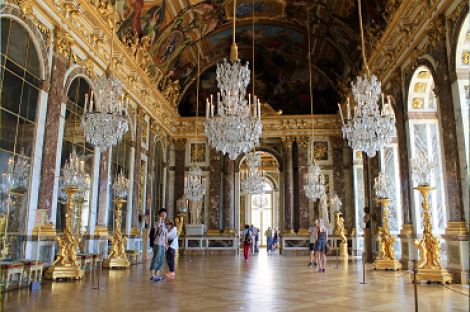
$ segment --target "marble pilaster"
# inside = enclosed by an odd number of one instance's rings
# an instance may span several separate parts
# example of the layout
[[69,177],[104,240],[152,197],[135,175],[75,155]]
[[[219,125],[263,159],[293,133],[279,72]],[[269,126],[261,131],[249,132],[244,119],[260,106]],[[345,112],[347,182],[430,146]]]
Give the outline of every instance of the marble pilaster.
[[460,167],[457,141],[456,124],[453,106],[452,97],[451,82],[448,76],[444,73],[449,73],[447,56],[446,43],[445,39],[437,43],[433,48],[432,54],[437,64],[436,72],[439,73],[434,77],[436,88],[435,92],[439,100],[439,105],[440,123],[442,130],[442,140],[445,168],[445,183],[447,190],[446,199],[449,218],[449,222],[454,222],[465,221],[462,200],[462,192],[460,180]]
[[53,208],[57,203],[58,179],[60,175],[60,157],[61,153],[58,149],[60,135],[61,105],[66,102],[66,97],[63,88],[65,76],[67,59],[60,52],[54,52],[52,62],[52,70],[46,117],[47,125],[44,135],[44,143],[42,152],[41,183],[39,188],[38,209],[48,209],[48,222],[56,223],[56,216]]
[[151,126],[150,128],[149,143],[149,155],[147,163],[147,177],[146,184],[147,182],[146,191],[146,215],[151,216],[151,209],[153,208],[152,201],[152,181],[159,177],[154,177],[153,172],[154,163],[155,159],[155,135],[156,135]]
[[[333,146],[333,183],[335,191],[338,196],[343,204],[341,211],[343,213],[342,217],[344,218],[346,225],[349,224],[348,219],[352,217],[350,214],[349,216],[346,202],[345,181],[346,176],[344,171],[343,148],[343,140],[340,136],[335,138],[332,138],[331,142]],[[334,194],[330,194],[331,199]]]
[[298,196],[299,218],[299,230],[307,230],[311,226],[310,221],[310,205],[309,199],[306,195],[303,189],[304,187],[305,180],[303,177],[308,171],[308,153],[309,139],[305,137],[297,138],[297,144],[298,148],[297,153],[298,176],[298,182],[299,188]]
[[185,166],[185,158],[187,143],[187,139],[174,139],[175,149],[175,169],[174,192],[174,198],[175,202],[180,199],[184,196],[184,188]]
[[139,222],[140,198],[141,176],[141,170],[142,148],[142,118],[137,117],[136,130],[135,151],[134,174],[134,178],[132,182],[133,184],[133,192],[132,196],[133,204],[131,215],[132,216],[131,220],[131,232],[133,228],[138,228]]
[[[101,153],[100,157],[99,176],[99,193],[97,214],[96,221],[95,234],[100,236],[106,234],[108,223],[107,219],[108,215],[109,190],[110,184],[109,177],[111,161],[110,160],[110,152],[111,148],[106,151]],[[101,234],[99,233],[101,230]]]
[[225,164],[224,179],[224,201],[223,216],[224,234],[233,234],[235,229],[235,220],[234,216],[235,208],[235,161],[230,159],[228,155],[225,155],[224,158]]
[[208,210],[208,233],[212,232],[216,235],[219,231],[220,225],[219,219],[220,220],[221,194],[221,187],[222,183],[221,174],[221,153],[217,151],[213,148],[210,148],[210,180],[209,201]]
[[284,216],[285,224],[284,233],[294,233],[294,193],[293,186],[294,188],[293,173],[293,160],[292,149],[293,137],[282,137],[284,157],[285,167],[285,212]]

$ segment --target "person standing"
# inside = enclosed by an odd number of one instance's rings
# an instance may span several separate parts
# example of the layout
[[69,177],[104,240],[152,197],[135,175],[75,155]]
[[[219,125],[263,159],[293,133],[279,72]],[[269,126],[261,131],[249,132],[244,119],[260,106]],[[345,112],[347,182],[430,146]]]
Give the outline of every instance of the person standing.
[[255,228],[256,232],[255,239],[255,251],[259,253],[260,235],[260,230],[259,228]]
[[325,272],[326,270],[326,256],[325,254],[326,250],[326,246],[328,239],[328,233],[324,225],[324,220],[320,218],[319,221],[319,226],[315,229],[316,233],[315,247],[316,259],[317,262],[319,266],[319,268],[318,272]]
[[279,247],[278,242],[279,237],[278,236],[278,231],[276,227],[274,230],[273,245],[274,250],[275,250]]
[[252,242],[250,246],[252,247],[250,248],[253,256],[255,256],[255,247],[256,249],[255,243],[256,235],[256,231],[253,225],[251,225],[250,228],[251,236],[251,240]]
[[165,250],[168,249],[168,238],[167,236],[168,232],[166,227],[164,221],[166,217],[166,209],[160,209],[159,214],[160,218],[158,224],[156,224],[156,230],[155,239],[153,247],[153,256],[150,268],[151,276],[150,280],[157,282],[159,282],[166,279],[160,275],[160,271],[165,259]]
[[243,233],[244,249],[244,257],[245,261],[249,261],[250,246],[253,242],[252,237],[252,232],[247,224],[246,226],[245,224],[245,229]]
[[168,249],[166,253],[167,264],[168,264],[169,269],[169,273],[165,274],[167,276],[175,276],[174,261],[175,253],[178,248],[179,248],[178,241],[178,230],[174,223],[175,222],[170,221],[169,223],[168,242]]
[[[315,246],[316,234],[315,230],[317,226],[317,220],[315,220],[314,223],[314,227],[309,227],[310,243],[310,262],[308,266],[309,267],[311,267],[315,259]],[[315,266],[317,266],[317,264],[315,261]]]
[[265,235],[267,238],[267,252],[269,256],[269,252],[270,250],[272,255],[273,250],[273,239],[272,237],[273,233],[271,229],[271,227],[267,227],[269,228],[265,231]]

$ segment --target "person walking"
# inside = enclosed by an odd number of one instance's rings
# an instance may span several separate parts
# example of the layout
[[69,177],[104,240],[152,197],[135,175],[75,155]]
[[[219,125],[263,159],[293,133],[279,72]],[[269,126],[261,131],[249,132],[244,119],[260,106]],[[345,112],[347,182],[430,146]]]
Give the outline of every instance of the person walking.
[[157,282],[165,280],[165,278],[160,275],[160,271],[165,259],[165,250],[168,249],[168,236],[167,238],[168,231],[165,225],[164,221],[166,217],[166,209],[160,209],[159,214],[159,221],[156,225],[156,230],[155,239],[153,247],[153,253],[154,253],[150,267],[151,275],[150,280]]
[[273,245],[274,250],[275,250],[279,247],[278,242],[279,237],[278,236],[278,231],[276,227],[274,230]]
[[259,228],[255,228],[256,232],[255,239],[255,251],[259,253],[260,236],[260,230]]
[[267,253],[269,256],[269,251],[271,251],[271,255],[272,255],[273,249],[273,239],[272,237],[273,233],[271,229],[271,227],[267,227],[269,228],[265,231],[265,235],[267,238]]
[[251,240],[252,242],[250,246],[252,247],[250,248],[253,256],[255,256],[255,248],[256,248],[255,244],[256,234],[256,230],[252,224],[250,227],[251,236]]
[[[317,226],[317,220],[315,220],[314,223],[314,227],[309,227],[310,243],[310,262],[308,266],[309,267],[311,267],[315,259],[315,246],[316,234],[315,230]],[[317,266],[317,264],[315,261],[315,266]]]
[[315,246],[316,260],[319,266],[319,268],[318,272],[325,272],[326,270],[326,246],[328,239],[328,233],[324,225],[324,221],[321,217],[319,220],[319,226],[315,229],[316,235]]
[[244,257],[245,261],[249,261],[250,246],[253,242],[252,237],[252,232],[247,224],[246,226],[245,224],[245,229],[243,233],[244,249]]
[[175,222],[170,221],[169,223],[168,242],[168,249],[166,253],[166,257],[168,266],[169,268],[169,272],[164,275],[169,276],[175,276],[174,261],[175,253],[178,248],[179,248],[178,241],[178,230],[174,223]]

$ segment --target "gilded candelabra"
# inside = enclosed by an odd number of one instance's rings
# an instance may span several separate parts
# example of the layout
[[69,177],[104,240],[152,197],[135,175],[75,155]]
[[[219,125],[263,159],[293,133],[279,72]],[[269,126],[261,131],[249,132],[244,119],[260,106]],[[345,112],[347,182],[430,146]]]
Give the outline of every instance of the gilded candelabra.
[[[431,206],[427,199],[430,191],[436,188],[425,184],[421,184],[413,189],[420,191],[423,197],[422,207],[424,211],[423,216],[423,238],[420,240],[415,240],[412,244],[419,249],[419,257],[420,259],[417,265],[418,273],[417,279],[418,284],[421,280],[425,280],[439,282],[443,284],[447,283],[451,283],[452,277],[448,271],[444,269],[441,263],[441,248],[438,238],[433,236],[432,231],[432,226],[431,213],[428,212]],[[411,280],[414,280],[414,273],[410,273]]]
[[123,199],[117,199],[112,201],[116,206],[116,216],[115,223],[116,223],[114,235],[109,239],[111,242],[111,247],[108,254],[108,258],[103,261],[103,268],[107,268],[111,269],[116,268],[129,268],[130,263],[127,258],[126,253],[126,249],[127,237],[122,237],[121,227],[122,217],[122,204],[127,201]]
[[55,280],[58,278],[70,278],[79,279],[84,277],[84,272],[77,260],[77,251],[81,238],[73,233],[73,228],[72,224],[73,220],[73,198],[75,194],[83,191],[79,189],[70,187],[61,190],[67,193],[68,200],[66,206],[67,213],[66,214],[66,221],[64,233],[61,237],[56,237],[55,240],[58,245],[58,249],[56,258],[51,267],[49,267],[45,274],[45,278]]
[[390,234],[390,229],[388,224],[389,220],[388,218],[389,212],[387,206],[393,200],[388,198],[377,198],[376,200],[382,205],[383,209],[383,224],[382,228],[381,235],[376,238],[379,243],[379,250],[380,252],[376,259],[375,264],[375,269],[385,269],[398,270],[402,268],[401,263],[397,260],[396,260],[394,244],[397,239]]
[[348,248],[347,239],[345,235],[344,234],[344,219],[342,216],[341,218],[342,212],[336,211],[338,212],[334,212],[337,228],[336,226],[335,233],[336,233],[340,236],[341,240],[341,242],[339,248],[339,256],[344,257],[348,257]]

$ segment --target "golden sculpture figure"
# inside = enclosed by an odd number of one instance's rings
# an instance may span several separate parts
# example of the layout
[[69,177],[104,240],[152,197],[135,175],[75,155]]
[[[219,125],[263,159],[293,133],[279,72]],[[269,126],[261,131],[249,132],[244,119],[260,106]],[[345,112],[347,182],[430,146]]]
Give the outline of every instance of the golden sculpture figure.
[[122,218],[121,220],[122,210],[122,204],[127,201],[123,199],[116,199],[112,202],[116,204],[116,217],[115,222],[116,222],[114,235],[108,239],[111,241],[111,245],[110,249],[108,253],[108,258],[103,261],[103,268],[107,268],[111,269],[116,268],[129,268],[130,264],[128,260],[126,255],[125,248],[127,241],[127,237],[122,237],[121,226]]
[[[441,284],[451,283],[452,277],[448,271],[443,269],[441,262],[441,248],[438,238],[433,236],[432,231],[431,213],[428,212],[431,205],[430,204],[427,199],[430,191],[436,188],[428,185],[420,185],[414,189],[421,192],[423,199],[422,206],[424,211],[423,216],[423,237],[420,241],[416,240],[413,243],[414,246],[418,247],[420,260],[417,265],[418,272],[417,281],[419,284],[421,280],[428,280],[443,283]],[[410,273],[410,278],[414,281],[414,273]]]
[[340,212],[334,212],[334,213],[336,220],[337,227],[335,231],[335,232],[339,233],[341,240],[339,251],[339,256],[344,257],[348,257],[348,248],[347,239],[345,235],[344,234],[344,218],[343,218],[339,216],[343,214]]
[[396,260],[394,244],[396,242],[396,238],[390,234],[389,221],[388,217],[389,213],[387,206],[392,200],[387,198],[380,198],[376,199],[383,207],[383,224],[381,234],[377,239],[380,245],[379,250],[380,252],[376,259],[375,264],[375,269],[385,269],[398,270],[402,268],[401,263],[397,260]]
[[70,278],[79,279],[84,277],[84,272],[81,268],[77,260],[77,252],[79,243],[81,238],[73,233],[72,221],[73,217],[73,196],[77,193],[82,191],[78,189],[70,188],[68,189],[61,189],[68,194],[67,195],[68,201],[66,205],[66,219],[64,233],[61,237],[56,237],[55,239],[58,245],[58,249],[56,259],[51,267],[49,267],[45,274],[45,278],[55,280],[58,278]]

